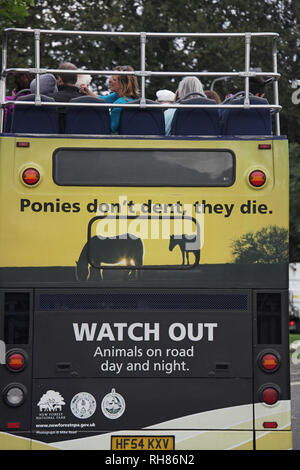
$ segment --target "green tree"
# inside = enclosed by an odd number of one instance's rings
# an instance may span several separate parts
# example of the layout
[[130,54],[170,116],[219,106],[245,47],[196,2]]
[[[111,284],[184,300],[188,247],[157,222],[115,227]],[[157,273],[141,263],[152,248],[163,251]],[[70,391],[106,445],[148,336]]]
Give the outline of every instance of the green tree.
[[0,0],[0,29],[14,25],[17,22],[23,21],[24,18],[29,15],[28,10],[29,7],[34,5],[34,0]]
[[232,251],[234,260],[234,263],[243,263],[247,264],[258,263],[279,263],[288,262],[288,256],[289,252],[288,243],[288,231],[284,228],[273,225],[262,228],[260,231],[246,233],[232,243]]
[[[50,29],[102,31],[191,32],[220,32],[273,31],[280,33],[279,52],[279,71],[282,75],[281,84],[281,100],[284,105],[282,129],[286,133],[288,128],[294,140],[300,142],[300,135],[297,123],[297,107],[291,111],[291,91],[289,87],[291,80],[300,76],[300,62],[297,58],[299,37],[300,6],[296,0],[255,0],[251,2],[244,0],[225,1],[221,0],[163,0],[84,0],[80,1],[68,0],[55,1],[51,0],[35,0],[34,4],[29,10],[30,16],[19,25]],[[147,41],[146,52],[148,69],[155,71],[205,71],[225,71],[240,70],[244,68],[244,40],[196,39],[167,39],[158,37]],[[44,41],[44,51],[42,55],[42,61],[45,66],[53,67],[63,60],[69,60],[80,66],[85,66],[91,69],[110,69],[117,64],[130,64],[138,70],[140,66],[139,43],[137,39],[112,37],[99,39],[83,37],[79,39],[53,36]],[[253,39],[251,67],[261,67],[264,71],[272,69],[272,53],[267,40],[264,42]],[[15,56],[10,56],[18,65],[23,61],[32,62],[27,53],[32,49],[32,38],[22,36],[14,46]],[[161,78],[147,79],[147,96],[154,99],[156,89],[166,87],[176,90],[179,79]],[[229,91],[236,91],[243,87],[243,81],[239,79],[234,82],[218,83],[218,91],[222,98]],[[206,88],[210,85],[212,79],[203,79]],[[104,80],[95,79],[95,84],[103,86]]]

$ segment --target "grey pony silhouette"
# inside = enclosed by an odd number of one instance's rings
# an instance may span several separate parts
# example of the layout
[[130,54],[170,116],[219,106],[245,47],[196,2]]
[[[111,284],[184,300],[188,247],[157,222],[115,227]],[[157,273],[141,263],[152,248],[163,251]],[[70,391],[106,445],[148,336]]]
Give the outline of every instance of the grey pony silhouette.
[[[194,265],[198,265],[200,261],[200,248],[196,248],[197,244],[197,240],[196,235],[191,236],[183,234],[182,235],[175,237],[175,235],[170,235],[169,251],[173,251],[174,248],[178,245],[181,251],[182,257],[182,265],[185,265],[185,258],[188,266],[190,264],[189,259],[189,253],[193,253],[195,257]],[[189,245],[196,245],[194,250],[193,247],[189,247]]]
[[[143,265],[144,247],[141,239],[131,234],[124,234],[114,237],[109,237],[105,238],[96,236],[92,237],[84,246],[76,263],[76,277],[78,281],[91,280],[101,280],[102,278],[100,270],[101,268],[101,263],[114,264],[120,263],[124,259],[126,259],[126,265],[130,266],[130,271],[134,271],[134,265],[139,267]],[[88,248],[89,250],[89,260],[88,257]]]

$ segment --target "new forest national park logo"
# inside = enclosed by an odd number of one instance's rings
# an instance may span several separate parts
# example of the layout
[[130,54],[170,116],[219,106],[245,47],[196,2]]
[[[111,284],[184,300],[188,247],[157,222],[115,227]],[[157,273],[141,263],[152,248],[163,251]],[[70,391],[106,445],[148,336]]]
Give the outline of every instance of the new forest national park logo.
[[62,408],[65,404],[65,403],[64,399],[60,393],[52,390],[49,390],[41,397],[37,405],[39,408],[40,412],[61,412]]

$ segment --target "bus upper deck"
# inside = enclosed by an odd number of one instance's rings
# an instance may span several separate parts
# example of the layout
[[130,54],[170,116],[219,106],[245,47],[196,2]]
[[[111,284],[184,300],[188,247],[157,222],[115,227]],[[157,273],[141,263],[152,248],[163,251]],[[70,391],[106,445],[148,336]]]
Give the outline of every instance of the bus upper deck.
[[[221,33],[217,34],[194,33],[190,34],[178,33],[152,33],[68,31],[16,29],[9,28],[4,31],[4,39],[2,51],[2,69],[0,94],[2,115],[1,122],[1,130],[7,133],[51,134],[102,135],[110,134],[109,109],[119,108],[123,109],[118,135],[130,135],[143,136],[148,135],[165,136],[164,111],[167,106],[146,98],[146,85],[152,77],[174,77],[193,76],[220,79],[229,77],[242,79],[244,83],[243,91],[230,99],[218,104],[204,96],[200,96],[196,99],[185,99],[180,103],[169,104],[167,108],[173,108],[177,110],[171,132],[172,136],[211,136],[215,139],[231,136],[261,136],[280,135],[278,80],[280,76],[277,69],[277,43],[278,35],[274,33]],[[41,67],[40,48],[41,35],[75,35],[85,37],[136,37],[140,42],[140,70],[130,71],[118,70],[118,75],[135,75],[140,79],[141,91],[139,99],[127,104],[105,103],[87,96],[59,104],[66,107],[64,131],[59,128],[58,119],[59,112],[57,103],[53,99],[40,95],[40,76],[45,73],[57,74],[61,70]],[[151,71],[146,69],[146,43],[153,37],[177,38],[187,37],[196,39],[225,38],[243,38],[245,43],[245,70],[231,72],[183,71]],[[34,35],[34,68],[7,68],[7,42],[9,34],[16,32]],[[36,93],[9,102],[5,100],[6,92],[6,78],[9,73],[28,71],[37,76]],[[251,38],[272,38],[272,56],[273,70],[264,72],[250,68],[251,56]],[[270,103],[265,99],[253,96],[249,92],[249,80],[254,77],[267,77],[272,80],[274,103]],[[117,72],[113,70],[98,70],[78,69],[76,73],[100,76],[109,76]],[[4,123],[4,107],[14,105],[12,122]],[[64,70],[66,74],[72,74],[72,71]],[[272,117],[274,117],[274,126],[272,126]]]

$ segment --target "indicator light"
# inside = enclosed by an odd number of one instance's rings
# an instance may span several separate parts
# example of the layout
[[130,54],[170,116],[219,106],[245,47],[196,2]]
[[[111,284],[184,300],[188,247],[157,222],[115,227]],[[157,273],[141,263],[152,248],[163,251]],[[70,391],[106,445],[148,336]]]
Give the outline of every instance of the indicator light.
[[272,353],[266,353],[261,356],[259,360],[260,360],[260,364],[263,370],[267,371],[268,372],[273,372],[278,369],[280,365],[280,361],[278,356]]
[[9,369],[13,371],[20,371],[24,369],[25,365],[25,358],[23,354],[18,352],[13,352],[7,355],[7,357],[6,364]]
[[28,168],[24,170],[22,174],[22,179],[25,184],[32,186],[37,184],[38,183],[40,179],[40,175],[39,171],[34,168]]
[[249,176],[249,181],[252,186],[256,187],[260,187],[264,185],[266,181],[266,176],[264,172],[260,170],[255,170],[251,172]]

